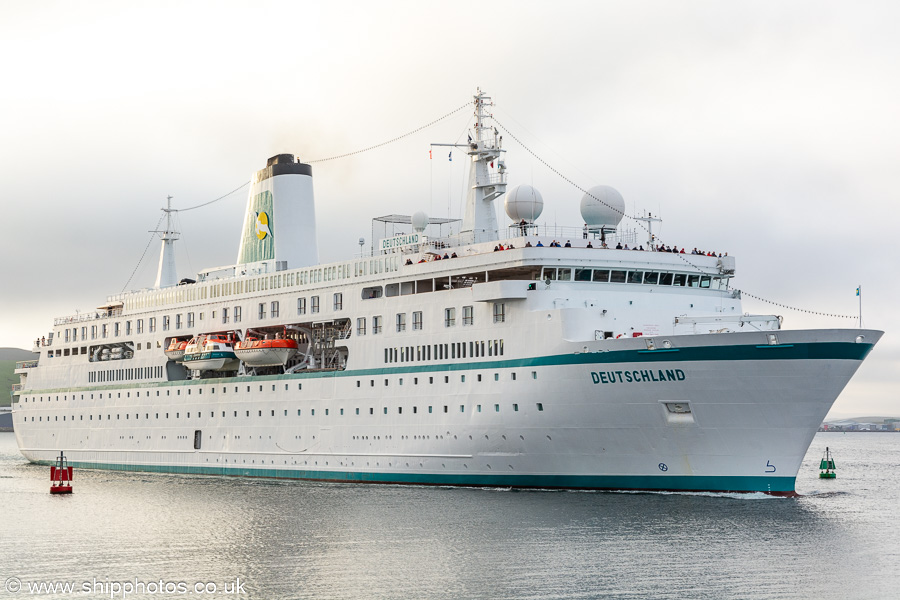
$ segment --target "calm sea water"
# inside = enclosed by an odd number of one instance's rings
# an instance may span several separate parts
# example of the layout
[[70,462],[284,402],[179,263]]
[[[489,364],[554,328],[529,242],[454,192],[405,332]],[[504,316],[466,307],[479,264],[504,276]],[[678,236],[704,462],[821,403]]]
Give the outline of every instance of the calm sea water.
[[[210,477],[137,474],[78,470],[72,497],[49,495],[49,467],[28,465],[17,451],[13,434],[0,433],[0,598],[26,597],[135,598],[446,598],[617,598],[864,599],[900,597],[900,507],[900,434],[817,434],[800,472],[797,499],[750,496],[494,490],[287,482]],[[816,467],[826,445],[832,447],[839,470],[835,481],[818,480]],[[76,592],[34,593],[29,588],[42,582],[74,585]]]

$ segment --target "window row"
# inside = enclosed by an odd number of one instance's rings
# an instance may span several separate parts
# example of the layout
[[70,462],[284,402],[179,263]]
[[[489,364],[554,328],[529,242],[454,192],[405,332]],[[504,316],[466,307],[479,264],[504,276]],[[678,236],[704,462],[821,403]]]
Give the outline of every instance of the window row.
[[[381,411],[376,411],[374,407],[369,407],[367,412],[356,407],[352,413],[342,408],[336,409],[335,413],[331,413],[331,409],[325,408],[324,413],[320,411],[320,415],[329,416],[333,414],[338,416],[367,414],[373,416],[379,413],[385,415],[389,415],[389,408],[384,406]],[[267,417],[276,417],[276,410],[271,409],[266,411],[260,410],[253,411],[245,410],[221,411],[221,418],[228,418],[228,413],[232,413],[232,418],[249,417],[255,411],[257,417],[263,417],[265,412]],[[406,414],[426,414],[442,413],[449,414],[451,407],[444,404],[438,412],[433,405],[422,406],[423,412],[419,413],[418,406],[406,407],[410,409]],[[116,413],[114,419],[112,413],[107,413],[104,420],[141,420],[140,413],[123,413]],[[477,404],[468,408],[475,413],[489,412],[491,409],[497,413],[501,412],[501,404],[488,405],[483,411],[483,404]],[[185,418],[203,419],[205,414],[201,411],[185,411]],[[154,420],[171,418],[171,412],[156,412],[152,414]],[[54,421],[67,421],[67,417],[71,417],[70,421],[75,421],[75,415],[58,415],[53,415]],[[43,415],[29,417],[32,422],[50,422],[50,416],[44,421]],[[88,421],[94,421],[94,414],[78,415],[80,421],[85,421],[84,416],[88,416]],[[520,408],[519,403],[514,403],[509,406],[513,412],[519,412]],[[461,413],[467,412],[467,405],[459,404],[457,410]],[[544,412],[543,403],[535,403],[535,407],[538,412]],[[308,416],[316,417],[316,409],[311,407],[308,411]],[[396,414],[404,414],[404,407],[397,406]],[[96,415],[96,421],[103,421],[105,416],[101,413]],[[182,418],[182,412],[174,412],[174,418],[178,419]],[[303,416],[303,409],[296,409],[296,416]],[[216,418],[216,411],[210,411],[209,418]],[[151,420],[151,413],[145,413],[144,420]],[[282,416],[289,416],[289,410],[285,409]],[[29,416],[23,416],[22,422],[28,422]]]
[[400,256],[396,255],[370,258],[353,262],[298,271],[238,279],[221,283],[195,283],[177,286],[170,289],[139,292],[126,295],[123,299],[125,311],[158,307],[185,302],[193,302],[241,294],[252,293],[297,286],[349,279],[355,277],[395,272],[400,269]]
[[[493,303],[493,323],[502,323],[506,322],[506,303]],[[454,307],[444,308],[444,326],[449,328],[457,325],[457,309]],[[474,306],[462,306],[462,326],[474,325]],[[395,313],[395,331],[399,333],[407,330],[407,313]],[[413,311],[412,316],[412,331],[418,331],[424,328],[423,311]],[[372,317],[372,334],[380,334],[383,330],[383,316],[377,315]],[[367,317],[358,317],[356,324],[357,335],[367,335]]]
[[163,376],[163,366],[153,366],[151,367],[112,369],[96,370],[88,373],[88,379],[90,383],[99,383],[119,381],[140,380],[159,378]]
[[542,271],[541,279],[546,280],[588,282],[645,284],[653,285],[710,289],[727,289],[729,280],[726,278],[695,274],[634,270],[593,269],[589,268],[545,268]]
[[497,340],[461,342],[385,348],[384,353],[384,360],[385,364],[429,361],[438,360],[490,357],[504,356],[504,339]]

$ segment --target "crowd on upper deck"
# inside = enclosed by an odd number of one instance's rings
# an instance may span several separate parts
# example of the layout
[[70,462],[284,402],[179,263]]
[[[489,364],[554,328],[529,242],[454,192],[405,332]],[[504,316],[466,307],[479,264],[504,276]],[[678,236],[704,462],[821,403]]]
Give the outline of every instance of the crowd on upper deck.
[[[672,246],[661,244],[650,246],[646,249],[642,245],[631,247],[626,243],[618,242],[614,248],[618,250],[645,251],[715,257],[729,256],[727,252],[723,254],[712,251],[699,250],[696,246],[689,252],[683,246],[679,249],[677,245]],[[564,248],[573,248],[571,240],[567,240],[562,246],[555,238],[546,247]],[[456,252],[449,254],[445,252],[442,257],[439,251],[430,260],[438,260],[454,258],[458,257]],[[593,248],[610,249],[605,241],[601,241],[597,246],[592,245],[592,240],[588,240],[584,248]],[[505,245],[500,243],[494,246],[493,252],[515,249],[512,243]],[[528,239],[523,247],[545,247],[541,240],[537,239],[535,245]],[[422,256],[417,263],[429,262],[427,256]],[[412,258],[406,258],[405,265],[414,265]]]

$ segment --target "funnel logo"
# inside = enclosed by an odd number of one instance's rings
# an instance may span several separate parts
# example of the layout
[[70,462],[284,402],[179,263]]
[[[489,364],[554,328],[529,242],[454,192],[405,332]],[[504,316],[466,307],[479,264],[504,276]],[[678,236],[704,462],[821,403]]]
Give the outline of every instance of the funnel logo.
[[271,190],[252,190],[245,215],[240,247],[238,254],[238,263],[243,264],[275,259],[274,220],[274,198]]
[[265,239],[267,235],[271,237],[272,233],[269,228],[269,219],[266,212],[258,212],[256,215],[256,220],[255,227],[256,237],[260,240]]

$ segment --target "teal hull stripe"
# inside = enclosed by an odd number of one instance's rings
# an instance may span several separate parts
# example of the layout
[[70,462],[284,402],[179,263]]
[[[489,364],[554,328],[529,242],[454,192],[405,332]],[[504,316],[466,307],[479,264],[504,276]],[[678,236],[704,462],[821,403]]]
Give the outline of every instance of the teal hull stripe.
[[185,355],[183,359],[184,362],[188,362],[202,360],[206,360],[222,358],[231,359],[236,359],[236,356],[234,352],[220,351],[212,351],[210,352],[206,352],[196,355]]
[[[308,470],[254,469],[239,467],[206,467],[163,465],[127,465],[69,461],[69,465],[77,468],[179,474],[262,477],[266,478],[347,482],[462,486],[579,489],[682,491],[753,492],[794,493],[795,477],[735,476],[700,476],[656,475],[652,476],[610,475],[512,475],[508,474],[486,475],[344,472]],[[39,464],[52,465],[54,461],[39,461]]]
[[28,390],[27,394],[82,391],[103,391],[109,389],[131,389],[166,386],[203,385],[222,383],[256,383],[268,381],[313,379],[327,377],[356,377],[380,375],[425,373],[570,365],[597,365],[623,363],[667,363],[701,361],[825,360],[847,360],[862,361],[875,345],[866,343],[822,342],[772,346],[712,346],[679,348],[677,353],[670,349],[650,350],[628,350],[604,352],[576,353],[516,359],[500,359],[450,363],[402,364],[398,366],[338,371],[303,372],[287,375],[269,375],[155,382],[132,382],[113,385],[34,390]]

